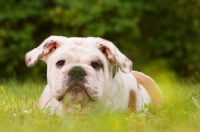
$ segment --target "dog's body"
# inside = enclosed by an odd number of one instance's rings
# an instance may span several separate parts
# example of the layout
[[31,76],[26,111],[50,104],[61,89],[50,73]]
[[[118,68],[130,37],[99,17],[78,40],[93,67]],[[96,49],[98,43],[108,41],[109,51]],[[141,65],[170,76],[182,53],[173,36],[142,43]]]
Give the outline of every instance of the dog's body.
[[87,111],[88,108],[97,108],[103,105],[103,106],[111,111],[120,110],[125,110],[130,109],[135,111],[144,109],[144,105],[151,103],[154,109],[162,105],[162,96],[159,88],[153,80],[149,77],[140,72],[132,71],[132,62],[125,56],[109,41],[99,38],[95,38],[91,37],[87,38],[69,38],[58,36],[51,36],[44,41],[41,45],[26,54],[26,64],[30,67],[35,65],[40,58],[47,63],[47,79],[48,83],[41,96],[38,103],[39,108],[50,107],[51,112],[60,114],[64,112],[72,112],[76,109],[76,105],[80,104],[83,112]]

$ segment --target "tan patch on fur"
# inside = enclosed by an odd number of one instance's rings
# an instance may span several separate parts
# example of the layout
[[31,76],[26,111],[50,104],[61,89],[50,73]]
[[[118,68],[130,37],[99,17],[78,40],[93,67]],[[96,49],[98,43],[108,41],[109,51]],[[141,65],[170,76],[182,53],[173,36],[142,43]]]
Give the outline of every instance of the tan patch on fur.
[[126,63],[123,63],[123,67],[126,68],[127,67]]
[[147,91],[149,94],[151,98],[151,103],[153,108],[157,108],[162,105],[162,94],[159,88],[153,79],[152,79],[148,76],[140,72],[134,71],[132,71],[132,73],[136,79],[139,84],[143,86],[144,86],[144,87]]
[[31,62],[32,59],[29,57],[30,58],[26,58],[26,62],[27,64]]
[[129,62],[127,63],[131,62],[129,59],[125,58],[125,62]]
[[136,103],[137,99],[136,94],[134,90],[130,90],[129,93],[129,97],[128,108],[131,110],[136,111]]

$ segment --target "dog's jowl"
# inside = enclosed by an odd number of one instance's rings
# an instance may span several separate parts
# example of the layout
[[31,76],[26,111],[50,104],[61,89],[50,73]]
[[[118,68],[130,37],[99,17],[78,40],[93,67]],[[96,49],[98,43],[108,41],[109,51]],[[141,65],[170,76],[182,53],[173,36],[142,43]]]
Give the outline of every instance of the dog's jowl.
[[92,37],[84,38],[73,37],[69,38],[61,36],[50,36],[45,40],[36,48],[27,53],[25,57],[26,63],[28,67],[34,66],[38,60],[43,60],[47,65],[47,84],[38,102],[38,107],[42,109],[50,106],[51,113],[61,114],[64,112],[71,112],[75,111],[77,104],[81,105],[81,111],[86,112],[90,108],[96,108],[103,105],[111,111],[121,110],[124,111],[130,109],[136,111],[144,109],[145,104],[151,104],[152,108],[157,108],[162,105],[162,95],[160,90],[156,83],[148,76],[140,72],[132,71],[132,62],[123,54],[122,54],[112,42],[99,38]]

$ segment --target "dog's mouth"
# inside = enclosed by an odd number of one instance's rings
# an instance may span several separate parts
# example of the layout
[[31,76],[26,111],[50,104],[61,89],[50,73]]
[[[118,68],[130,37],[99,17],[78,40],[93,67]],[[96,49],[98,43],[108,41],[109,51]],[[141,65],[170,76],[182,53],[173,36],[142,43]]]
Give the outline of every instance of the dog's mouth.
[[67,102],[80,103],[80,104],[89,102],[93,102],[94,100],[87,91],[85,87],[77,85],[76,85],[69,87],[66,91],[62,96],[58,97],[58,101],[61,102],[65,102],[65,103]]

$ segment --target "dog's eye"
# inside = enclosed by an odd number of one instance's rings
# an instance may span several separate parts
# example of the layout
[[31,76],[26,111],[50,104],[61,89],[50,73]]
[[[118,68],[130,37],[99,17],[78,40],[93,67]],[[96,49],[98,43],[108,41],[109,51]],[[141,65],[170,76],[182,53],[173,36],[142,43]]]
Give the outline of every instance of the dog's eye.
[[66,63],[65,62],[64,60],[61,60],[57,62],[56,65],[58,68],[64,67],[62,66]]
[[92,62],[91,65],[94,69],[97,69],[101,67],[101,66],[100,62]]

